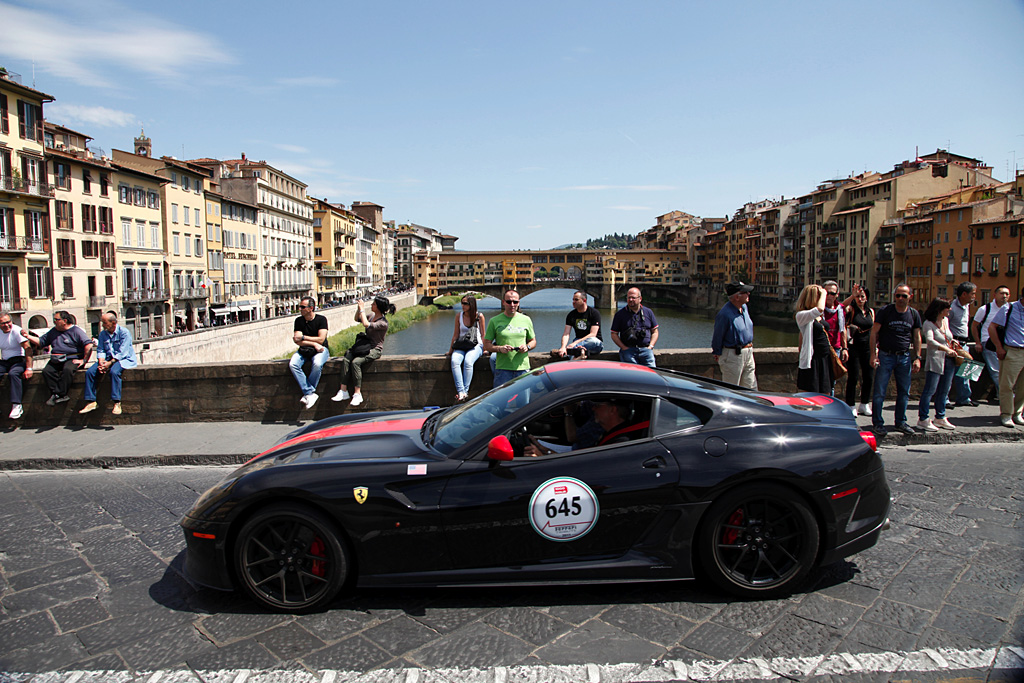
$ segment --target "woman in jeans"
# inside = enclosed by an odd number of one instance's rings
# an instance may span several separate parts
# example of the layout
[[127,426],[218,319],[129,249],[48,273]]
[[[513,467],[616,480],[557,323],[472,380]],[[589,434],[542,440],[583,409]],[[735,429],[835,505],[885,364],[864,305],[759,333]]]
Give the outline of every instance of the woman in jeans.
[[[874,323],[874,309],[868,305],[869,290],[854,284],[853,299],[847,307],[845,316],[848,327],[849,341],[849,356],[846,389],[846,402],[861,415],[870,416],[871,412],[873,369],[870,363],[870,350],[869,346],[871,329]],[[860,375],[860,402],[856,404],[858,375]]]
[[[462,311],[456,317],[453,335],[446,357],[449,358],[456,389],[456,402],[462,402],[468,398],[468,392],[473,376],[475,362],[480,358],[483,352],[483,340],[485,329],[485,319],[483,314],[478,312],[476,297],[466,293],[461,300]],[[458,341],[460,345],[475,344],[470,348],[456,349],[455,345]]]
[[[368,319],[365,314],[362,301],[358,302],[355,320],[363,325],[372,346],[366,355],[356,355],[351,347],[342,358],[341,378],[342,383],[338,392],[331,400],[338,402],[351,398],[350,407],[356,407],[365,400],[361,390],[362,372],[365,367],[381,356],[384,342],[388,327],[387,315],[395,312],[395,307],[385,296],[374,297],[371,307],[372,317]],[[347,389],[352,386],[351,396]]]
[[800,333],[800,349],[798,365],[797,388],[801,391],[831,394],[833,382],[831,362],[831,345],[821,318],[824,311],[827,293],[823,287],[812,284],[803,288],[796,305],[796,320]]
[[[918,429],[935,433],[939,428],[951,430],[955,428],[945,417],[945,412],[948,393],[957,367],[955,360],[957,354],[956,343],[949,327],[947,319],[950,312],[950,302],[942,298],[934,298],[924,313],[925,321],[922,328],[922,339],[926,346],[924,354],[923,368],[926,372],[925,382],[920,396]],[[935,420],[929,419],[929,405],[934,398]]]

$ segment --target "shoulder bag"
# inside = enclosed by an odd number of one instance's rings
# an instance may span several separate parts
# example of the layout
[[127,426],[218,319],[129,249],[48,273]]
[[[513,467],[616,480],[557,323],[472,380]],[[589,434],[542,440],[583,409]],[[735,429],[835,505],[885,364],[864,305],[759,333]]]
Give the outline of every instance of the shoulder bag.
[[[1005,345],[1005,326],[1000,325],[996,325],[996,329],[1000,342]],[[991,340],[991,334],[990,339],[986,340],[985,349],[994,352],[998,350]],[[1013,304],[1011,303],[1008,309],[1006,319],[1007,323],[1009,322],[1012,311]]]

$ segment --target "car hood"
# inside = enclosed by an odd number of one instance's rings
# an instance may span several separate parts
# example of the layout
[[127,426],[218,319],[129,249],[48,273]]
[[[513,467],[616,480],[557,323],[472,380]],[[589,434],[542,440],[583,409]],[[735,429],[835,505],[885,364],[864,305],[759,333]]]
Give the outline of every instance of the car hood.
[[271,459],[290,462],[311,457],[323,460],[365,458],[392,458],[420,454],[425,450],[419,434],[427,415],[422,414],[404,415],[382,415],[362,420],[327,426],[292,437],[256,456],[245,465]]

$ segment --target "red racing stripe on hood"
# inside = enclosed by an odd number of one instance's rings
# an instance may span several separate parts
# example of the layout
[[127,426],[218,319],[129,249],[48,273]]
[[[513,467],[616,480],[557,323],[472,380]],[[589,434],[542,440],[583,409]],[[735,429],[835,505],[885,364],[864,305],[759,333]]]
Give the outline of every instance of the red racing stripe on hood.
[[775,405],[819,405],[823,406],[831,403],[835,400],[830,397],[822,395],[817,395],[809,397],[795,396],[767,396],[759,395],[758,397],[768,401]]
[[295,446],[303,443],[317,441],[333,437],[344,436],[353,436],[363,434],[383,432],[395,432],[419,430],[426,419],[426,415],[422,417],[405,418],[340,425],[302,435],[294,438],[267,450],[254,457],[253,460],[280,449]]

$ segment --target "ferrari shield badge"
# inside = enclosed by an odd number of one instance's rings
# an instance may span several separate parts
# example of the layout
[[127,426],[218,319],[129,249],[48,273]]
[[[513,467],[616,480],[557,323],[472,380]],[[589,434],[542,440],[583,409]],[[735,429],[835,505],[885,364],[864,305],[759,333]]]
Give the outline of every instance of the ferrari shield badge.
[[549,540],[562,542],[576,540],[587,534],[595,526],[599,513],[599,506],[596,496],[591,488],[580,480],[569,477],[560,477],[549,480],[538,487],[535,491],[530,502],[529,512],[531,525],[538,534]]
[[355,487],[353,490],[353,494],[355,499],[359,504],[363,504],[367,499],[368,493],[368,489],[365,487]]

